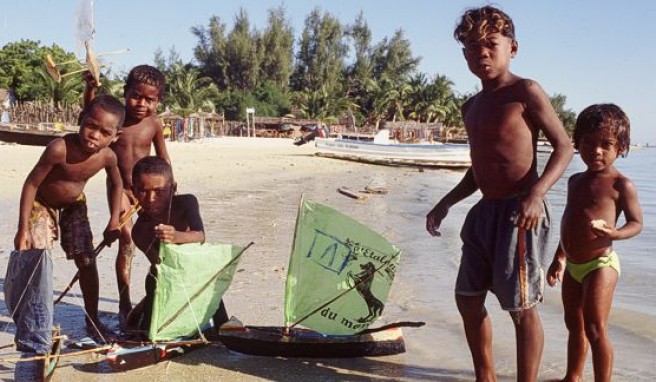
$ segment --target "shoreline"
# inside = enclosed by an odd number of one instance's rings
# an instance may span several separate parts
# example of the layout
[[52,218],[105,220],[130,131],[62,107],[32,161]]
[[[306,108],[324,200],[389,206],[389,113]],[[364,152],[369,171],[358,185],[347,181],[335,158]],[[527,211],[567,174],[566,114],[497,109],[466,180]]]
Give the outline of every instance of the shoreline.
[[[229,137],[187,142],[167,142],[179,193],[193,193],[198,197],[208,242],[256,243],[243,255],[233,282],[224,297],[228,312],[246,324],[277,326],[283,323],[284,287],[298,204],[301,195],[339,210],[374,229],[403,251],[400,268],[382,317],[374,327],[397,321],[426,321],[426,327],[404,330],[407,352],[398,356],[346,359],[288,359],[246,356],[229,351],[220,344],[213,344],[184,356],[146,368],[124,373],[113,373],[100,356],[63,358],[55,378],[85,381],[130,381],[144,376],[154,381],[175,379],[262,381],[348,380],[353,381],[418,381],[422,380],[469,381],[474,379],[470,356],[453,297],[453,286],[459,258],[460,242],[458,234],[464,215],[476,198],[468,199],[454,208],[443,225],[441,239],[429,237],[424,229],[425,215],[437,198],[459,181],[463,172],[368,165],[355,162],[316,157],[314,145],[294,146],[291,139]],[[636,326],[633,314],[614,311],[611,317],[613,341],[616,348],[616,380],[649,380],[656,375],[648,366],[655,355],[653,328]],[[0,273],[4,274],[16,226],[20,190],[27,174],[36,162],[43,148],[0,144],[0,169],[7,179],[0,191],[0,208],[4,208],[6,219],[0,223],[4,229],[0,239]],[[561,378],[564,374],[566,335],[558,289],[549,288],[540,310],[546,334],[545,351],[539,380]],[[515,381],[514,333],[508,314],[499,310],[495,297],[489,296],[488,305],[494,327],[494,351],[499,381]],[[104,250],[98,259],[101,284],[100,299],[101,320],[110,327],[117,327],[118,296],[114,270],[116,250],[115,246]],[[79,289],[75,287],[55,310],[55,322],[61,322],[63,331],[72,339],[82,338],[84,317]],[[104,174],[91,179],[86,189],[92,228],[97,243],[108,218]],[[63,251],[56,245],[53,284],[57,296],[75,272],[74,264],[63,259]],[[143,282],[148,263],[142,253],[135,251],[131,292],[133,304],[144,296]],[[357,191],[371,184],[388,187],[389,195],[371,195],[365,200],[354,200],[338,193],[336,188],[344,186]],[[0,303],[0,323],[5,330],[0,335],[0,345],[11,342],[13,337],[5,305]],[[2,364],[0,375],[9,380],[25,375],[12,364]],[[585,378],[591,378],[589,355]],[[631,334],[626,327],[643,333]]]

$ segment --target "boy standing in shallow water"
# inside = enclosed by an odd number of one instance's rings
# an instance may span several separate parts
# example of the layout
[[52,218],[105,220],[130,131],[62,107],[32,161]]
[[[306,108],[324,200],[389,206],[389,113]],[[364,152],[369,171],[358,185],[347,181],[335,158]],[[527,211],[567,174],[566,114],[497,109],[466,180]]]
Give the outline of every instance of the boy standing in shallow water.
[[[564,381],[582,381],[587,348],[586,337],[592,348],[595,381],[610,381],[612,376],[613,350],[606,329],[614,292],[620,273],[620,261],[612,246],[613,241],[632,238],[642,231],[642,213],[634,183],[618,171],[613,164],[617,156],[624,156],[629,152],[630,136],[629,119],[620,108],[612,104],[591,105],[582,111],[577,120],[574,133],[574,143],[587,167],[586,171],[572,175],[569,179],[567,202],[561,223],[561,240],[548,273],[548,281],[551,286],[562,280],[562,296],[566,325],[569,332],[568,342],[567,371]],[[626,222],[621,228],[616,227],[618,217],[623,212]]]
[[[156,109],[163,95],[165,80],[164,76],[157,68],[147,65],[140,65],[135,67],[130,71],[124,88],[126,117],[119,138],[111,146],[118,159],[118,164],[123,183],[124,193],[122,200],[122,213],[127,213],[137,201],[133,193],[132,170],[137,161],[149,155],[151,151],[151,143],[154,147],[156,155],[171,163],[166,147],[163,134],[163,127],[156,115]],[[117,282],[119,293],[119,323],[123,328],[127,315],[132,308],[130,293],[131,267],[133,256],[133,247],[131,235],[132,222],[129,218],[127,222],[123,227],[119,239],[119,249],[116,264]],[[93,77],[86,74],[86,81],[85,102],[92,99],[95,91]]]
[[[18,229],[14,242],[16,250],[37,249],[52,249],[54,240],[61,237],[61,245],[69,259],[73,259],[80,272],[80,283],[85,305],[87,330],[94,334],[103,328],[98,318],[99,281],[92,240],[92,234],[87,215],[87,209],[83,189],[90,178],[104,168],[108,177],[108,194],[111,210],[110,220],[104,233],[106,241],[110,243],[118,237],[118,231],[122,185],[115,154],[108,146],[117,139],[118,129],[122,125],[125,114],[124,106],[112,96],[99,96],[90,103],[82,118],[79,133],[67,135],[50,143],[25,181],[21,195]],[[59,230],[56,226],[59,219]]]
[[[482,90],[467,101],[461,109],[470,144],[472,165],[460,182],[437,203],[427,216],[426,227],[431,236],[439,236],[438,228],[452,206],[480,189],[482,198],[468,213],[461,232],[463,242],[461,262],[455,288],[457,306],[463,320],[466,337],[472,356],[477,381],[495,381],[496,376],[492,353],[492,326],[485,304],[487,292],[494,292],[503,309],[509,311],[515,327],[517,347],[517,381],[536,381],[542,355],[544,336],[536,305],[543,299],[543,253],[548,240],[550,221],[545,195],[563,173],[573,155],[572,145],[546,94],[535,81],[521,78],[510,72],[509,66],[518,49],[513,22],[505,13],[493,7],[487,6],[466,11],[454,31],[454,37],[464,45],[463,52],[470,71],[481,80]],[[541,176],[537,173],[536,142],[541,130],[554,148]]]
[[[171,166],[161,158],[150,156],[139,160],[133,169],[134,193],[143,210],[133,227],[132,236],[136,245],[147,257],[151,264],[150,270],[146,278],[146,297],[131,312],[127,323],[129,328],[137,328],[143,331],[148,331],[150,324],[150,319],[156,283],[157,270],[156,266],[159,262],[159,242],[178,244],[193,243],[203,243],[205,239],[203,222],[200,214],[198,201],[195,196],[190,194],[174,195],[175,191]],[[216,327],[229,320],[222,300],[214,318]]]

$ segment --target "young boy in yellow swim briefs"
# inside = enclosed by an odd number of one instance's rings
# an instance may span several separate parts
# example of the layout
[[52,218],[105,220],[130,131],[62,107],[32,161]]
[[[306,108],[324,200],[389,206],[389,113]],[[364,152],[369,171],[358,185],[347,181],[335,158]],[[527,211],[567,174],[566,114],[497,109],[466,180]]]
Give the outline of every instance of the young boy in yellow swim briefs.
[[[615,158],[628,154],[630,142],[630,126],[628,117],[618,106],[611,104],[599,104],[590,106],[583,110],[577,120],[574,133],[574,143],[587,167],[586,171],[572,175],[568,181],[567,201],[561,223],[561,241],[547,275],[548,283],[552,286],[561,281],[565,320],[569,333],[568,342],[567,373],[563,381],[578,381],[582,378],[588,341],[592,350],[595,381],[611,381],[613,365],[613,349],[607,334],[606,325],[620,271],[619,259],[612,246],[614,240],[628,239],[640,233],[643,219],[635,184],[614,167]],[[626,222],[621,228],[616,226],[618,218],[623,212]]]

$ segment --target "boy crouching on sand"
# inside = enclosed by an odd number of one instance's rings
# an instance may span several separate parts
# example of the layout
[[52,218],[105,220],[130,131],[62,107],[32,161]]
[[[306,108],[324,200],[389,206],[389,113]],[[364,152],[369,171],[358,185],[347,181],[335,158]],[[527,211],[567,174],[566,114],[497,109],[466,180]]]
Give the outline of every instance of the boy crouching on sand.
[[[205,239],[203,222],[200,214],[198,201],[193,194],[175,195],[176,186],[173,180],[172,169],[168,162],[159,157],[150,156],[141,159],[134,166],[132,175],[134,195],[141,206],[142,211],[132,230],[132,237],[136,246],[146,255],[150,262],[151,266],[145,282],[146,296],[130,313],[127,320],[127,329],[132,330],[137,329],[141,332],[149,330],[156,283],[157,271],[156,266],[159,262],[159,242],[178,244],[191,243],[203,243]],[[222,301],[214,318],[217,327],[228,320],[224,305]]]
[[118,232],[122,183],[117,164],[116,154],[108,147],[117,137],[119,127],[123,124],[125,113],[121,102],[110,96],[99,96],[90,104],[81,121],[79,132],[55,140],[50,143],[25,181],[21,195],[18,228],[14,241],[16,250],[39,249],[52,249],[54,240],[61,238],[61,245],[68,259],[73,259],[80,272],[80,283],[87,315],[86,322],[88,332],[93,335],[104,330],[98,318],[99,281],[92,240],[92,233],[88,219],[84,188],[89,179],[104,168],[110,182],[109,196],[111,208],[110,220],[104,232],[105,240],[109,243],[118,238]]
[[[561,241],[548,272],[548,281],[551,286],[562,280],[562,296],[566,325],[569,332],[566,381],[578,381],[582,379],[587,347],[586,338],[592,349],[595,381],[610,381],[613,367],[613,351],[606,328],[614,293],[620,273],[620,264],[618,256],[612,246],[614,240],[629,239],[642,231],[642,213],[634,183],[618,171],[613,164],[618,156],[624,156],[629,152],[630,136],[629,119],[620,108],[612,104],[591,105],[582,111],[577,120],[574,133],[575,146],[587,167],[586,171],[572,175],[569,179],[567,201],[561,223]],[[618,217],[623,212],[626,222],[622,227],[616,227]]]

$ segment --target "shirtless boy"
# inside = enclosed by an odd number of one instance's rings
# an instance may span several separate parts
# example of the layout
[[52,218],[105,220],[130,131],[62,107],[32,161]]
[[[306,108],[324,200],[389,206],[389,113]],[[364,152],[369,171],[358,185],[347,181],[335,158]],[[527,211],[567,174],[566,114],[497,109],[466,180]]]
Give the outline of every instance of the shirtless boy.
[[[620,272],[619,258],[612,245],[613,241],[632,238],[641,232],[643,219],[635,184],[614,167],[615,158],[628,154],[630,141],[630,126],[628,116],[614,104],[597,104],[584,109],[577,119],[574,134],[575,147],[579,150],[581,158],[587,166],[587,170],[569,177],[567,202],[561,223],[561,240],[548,273],[548,282],[552,287],[561,280],[565,322],[569,332],[568,342],[567,371],[564,381],[582,381],[588,341],[591,347],[595,381],[610,381],[612,376],[613,352],[606,326]],[[617,227],[618,216],[623,213],[626,221],[623,226]]]
[[[111,210],[110,220],[104,232],[105,240],[110,243],[118,237],[118,231],[122,185],[116,156],[109,146],[115,140],[125,115],[124,106],[112,96],[102,95],[93,100],[83,115],[79,132],[55,140],[50,143],[27,178],[22,189],[18,227],[14,242],[16,250],[36,249],[52,249],[54,240],[61,238],[61,245],[68,259],[73,259],[80,272],[80,281],[87,317],[86,321],[88,332],[95,334],[102,329],[98,316],[99,281],[96,263],[93,254],[92,234],[87,215],[87,209],[83,190],[88,180],[102,169],[106,171],[109,185],[108,192]],[[59,230],[56,226],[59,219]]]
[[[135,66],[130,72],[124,88],[126,117],[118,140],[111,145],[118,159],[118,164],[123,183],[125,195],[122,199],[122,212],[129,211],[136,202],[132,189],[132,168],[138,160],[149,155],[151,151],[151,143],[154,147],[156,155],[170,163],[163,135],[163,127],[156,115],[156,109],[163,95],[165,79],[162,73],[154,67],[146,65]],[[128,220],[121,230],[121,235],[119,239],[119,249],[116,262],[117,282],[119,293],[119,321],[123,327],[128,312],[132,309],[130,294],[131,267],[133,255],[133,248],[131,235],[132,221]],[[93,99],[95,90],[93,78],[87,74],[86,81],[85,101]]]
[[[472,165],[458,184],[440,200],[427,215],[426,228],[431,235],[439,237],[439,226],[453,205],[480,190],[482,198],[469,212],[462,227],[463,252],[455,289],[457,306],[463,320],[466,337],[472,356],[477,381],[496,381],[492,351],[492,329],[485,302],[488,290],[494,292],[503,309],[509,311],[514,323],[517,341],[517,381],[536,381],[543,349],[543,332],[536,305],[542,300],[543,252],[547,243],[550,221],[545,198],[546,193],[562,175],[573,155],[572,145],[546,94],[536,82],[511,73],[509,67],[518,50],[512,19],[497,8],[487,6],[465,11],[454,31],[454,37],[464,46],[463,53],[471,72],[481,80],[482,90],[467,101],[461,109],[470,144]],[[540,176],[537,171],[536,143],[540,130],[555,148]]]
[[[146,296],[143,301],[134,308],[128,318],[128,328],[137,327],[141,330],[148,331],[156,281],[157,270],[156,266],[159,262],[159,242],[179,244],[190,243],[202,243],[205,239],[203,222],[200,214],[198,201],[195,196],[190,194],[175,195],[175,185],[173,181],[171,166],[165,161],[159,157],[149,156],[138,161],[133,170],[134,193],[143,210],[133,227],[132,237],[136,245],[147,257],[151,263],[151,267],[146,279]],[[222,301],[214,319],[218,326],[229,319]]]

